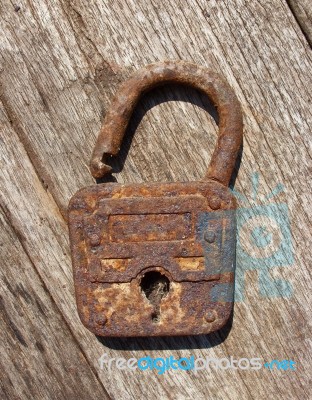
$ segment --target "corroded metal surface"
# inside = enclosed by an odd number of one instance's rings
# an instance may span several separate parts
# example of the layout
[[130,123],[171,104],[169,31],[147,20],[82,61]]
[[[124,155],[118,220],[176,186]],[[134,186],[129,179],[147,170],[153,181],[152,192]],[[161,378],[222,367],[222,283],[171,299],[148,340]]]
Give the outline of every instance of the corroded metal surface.
[[[77,193],[70,203],[70,228],[78,309],[83,323],[96,334],[119,336],[198,334],[218,329],[226,322],[232,307],[232,300],[234,276],[235,232],[235,199],[228,189],[217,182],[208,182],[123,185],[113,183],[99,185],[84,189]],[[157,271],[169,280],[169,290],[162,298],[159,304],[153,304],[147,297],[142,288],[141,280],[150,271]],[[209,204],[209,199],[217,197],[220,201],[220,207],[218,211],[212,209]],[[211,311],[215,317],[212,322]],[[217,297],[222,292],[223,298]]]
[[240,105],[235,94],[229,85],[216,73],[200,66],[182,61],[167,61],[146,66],[135,73],[125,82],[121,85],[107,113],[92,155],[90,169],[93,176],[98,179],[111,171],[111,167],[103,162],[110,156],[118,153],[127,125],[141,94],[157,86],[173,83],[191,86],[207,94],[217,108],[219,116],[219,134],[215,150],[212,156],[206,177],[228,185],[242,140],[242,117]]
[[174,82],[190,85],[207,93],[217,106],[220,116],[220,129],[218,142],[205,180],[199,182],[177,183],[154,183],[125,185],[110,183],[96,185],[80,190],[71,200],[69,207],[69,225],[77,304],[80,317],[85,326],[96,334],[106,336],[146,336],[204,334],[220,329],[227,321],[232,310],[235,260],[235,198],[227,187],[242,139],[242,120],[238,101],[229,86],[221,80],[219,76],[203,68],[182,62],[166,62],[146,67],[139,71],[122,85],[106,117],[92,158],[91,169],[93,176],[98,177],[109,171],[109,166],[103,163],[106,156],[117,153],[129,119],[141,93],[159,84]]

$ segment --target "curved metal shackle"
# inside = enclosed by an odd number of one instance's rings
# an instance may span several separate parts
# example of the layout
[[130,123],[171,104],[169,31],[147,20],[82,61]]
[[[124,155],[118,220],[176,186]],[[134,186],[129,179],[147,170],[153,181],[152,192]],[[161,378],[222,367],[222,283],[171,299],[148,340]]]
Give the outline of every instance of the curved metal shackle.
[[210,164],[205,178],[215,180],[227,186],[230,180],[243,137],[243,126],[241,109],[237,98],[233,90],[218,74],[203,67],[183,61],[166,61],[149,65],[137,71],[121,85],[115,96],[107,113],[96,143],[92,156],[90,167],[93,177],[99,178],[111,172],[112,168],[105,163],[107,157],[118,153],[130,118],[139,99],[142,94],[158,86],[170,83],[186,85],[199,90],[206,94],[216,107],[219,115],[219,133],[215,149],[211,158]]

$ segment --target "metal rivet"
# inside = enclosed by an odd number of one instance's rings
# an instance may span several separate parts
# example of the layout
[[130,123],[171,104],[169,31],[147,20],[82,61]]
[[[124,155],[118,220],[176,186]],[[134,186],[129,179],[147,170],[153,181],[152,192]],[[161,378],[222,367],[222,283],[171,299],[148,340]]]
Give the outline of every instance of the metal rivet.
[[204,235],[205,242],[206,241],[210,243],[213,243],[215,240],[215,233],[212,231],[206,231]]
[[214,311],[212,310],[208,310],[205,315],[205,320],[210,323],[214,322],[216,318],[216,315]]
[[214,196],[209,199],[209,205],[211,209],[216,210],[220,208],[221,206],[221,201],[219,197],[215,196]]

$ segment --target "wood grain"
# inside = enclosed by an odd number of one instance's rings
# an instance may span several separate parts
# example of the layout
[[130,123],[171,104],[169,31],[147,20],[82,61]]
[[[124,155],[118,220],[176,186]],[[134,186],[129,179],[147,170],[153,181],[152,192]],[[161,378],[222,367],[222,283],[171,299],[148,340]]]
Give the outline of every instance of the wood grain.
[[302,30],[308,42],[309,42],[310,46],[312,45],[312,9],[310,0],[301,0],[297,1],[291,0],[287,0],[287,2],[296,19]]
[[[311,328],[310,240],[311,158],[311,53],[308,43],[287,3],[281,0],[249,2],[241,0],[231,0],[224,2],[198,0],[184,1],[117,1],[23,0],[16,4],[8,0],[2,0],[0,6],[0,37],[1,211],[2,319],[2,397],[12,399],[95,398],[130,399],[138,398],[199,399],[262,399],[276,397],[308,399],[310,390],[308,372],[311,365],[311,353],[308,341]],[[286,189],[272,201],[288,205],[295,259],[284,266],[271,268],[265,279],[284,279],[293,285],[291,298],[261,296],[259,283],[264,271],[251,270],[246,273],[244,300],[236,304],[232,328],[227,337],[225,331],[211,336],[167,339],[99,340],[82,326],[76,313],[66,219],[66,209],[70,197],[80,188],[94,183],[88,170],[88,162],[104,115],[118,84],[137,68],[148,63],[166,59],[183,59],[207,66],[221,73],[237,93],[244,112],[245,138],[241,164],[234,188],[247,198],[247,207],[253,206],[251,177],[255,171],[260,175],[259,197],[263,199],[281,182]],[[214,146],[217,129],[214,111],[205,96],[189,89],[170,86],[146,95],[139,104],[131,122],[122,152],[113,162],[118,182],[189,180],[199,179],[204,175]],[[98,359],[104,352],[111,357],[190,357],[259,357],[266,361],[277,359],[293,359],[297,364],[297,371],[242,370],[206,371],[195,374],[185,371],[159,376],[156,371],[99,370]],[[238,265],[237,270],[240,275],[245,271]],[[263,289],[270,295],[268,283]]]
[[2,382],[0,393],[2,398],[46,398],[48,393],[50,399],[99,398],[109,398],[103,386],[98,380],[95,373],[86,359],[80,345],[76,340],[37,272],[31,260],[25,252],[10,223],[1,217],[1,251],[8,256],[2,258],[1,269],[2,293],[0,298],[1,320],[1,342],[3,347],[1,360]]

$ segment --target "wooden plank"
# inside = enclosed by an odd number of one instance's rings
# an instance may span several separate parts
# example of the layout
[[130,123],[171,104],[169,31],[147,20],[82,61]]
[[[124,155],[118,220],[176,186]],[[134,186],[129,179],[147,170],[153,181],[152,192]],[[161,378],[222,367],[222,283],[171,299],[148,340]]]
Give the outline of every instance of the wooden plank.
[[1,331],[0,335],[2,347],[1,356],[1,399],[44,399],[49,393],[49,399],[90,398],[90,399],[109,398],[104,388],[95,375],[69,328],[36,271],[35,267],[22,247],[17,234],[6,220],[0,215],[1,263],[1,277],[2,287],[0,299],[1,321]]
[[[278,395],[293,398],[308,398],[308,369],[312,358],[307,344],[311,298],[309,288],[311,256],[307,251],[311,227],[308,209],[311,192],[308,178],[311,165],[310,137],[311,123],[309,72],[311,68],[311,57],[307,43],[290,10],[282,0],[247,2],[241,0],[222,2],[189,1],[187,7],[180,1],[163,3],[158,0],[147,2],[107,2],[57,1],[53,2],[32,0],[19,2],[20,11],[15,11],[11,2],[4,0],[1,5],[0,83],[1,113],[1,202],[6,219],[15,233],[20,256],[13,260],[15,266],[25,262],[25,253],[36,272],[32,287],[33,292],[42,281],[48,292],[45,298],[39,289],[40,298],[47,308],[52,300],[55,305],[52,314],[55,321],[64,321],[61,330],[65,336],[71,331],[69,352],[63,354],[62,363],[72,351],[72,360],[82,351],[89,366],[88,378],[103,397],[131,399],[140,397],[237,399],[264,398]],[[66,225],[64,219],[69,198],[76,190],[93,182],[87,167],[92,148],[104,114],[119,82],[140,65],[168,58],[190,60],[220,71],[233,87],[242,104],[245,123],[244,152],[235,188],[248,198],[247,206],[252,205],[251,174],[260,171],[259,197],[265,198],[281,181],[287,190],[274,201],[288,204],[295,257],[288,267],[271,269],[272,276],[289,281],[295,289],[291,298],[260,297],[257,276],[262,277],[261,271],[248,271],[244,301],[236,304],[232,331],[223,343],[224,333],[209,337],[172,339],[136,339],[128,342],[105,340],[101,343],[80,325],[75,307]],[[203,176],[215,142],[216,123],[203,109],[210,108],[206,98],[191,90],[171,87],[156,90],[141,101],[131,123],[129,136],[137,129],[125,162],[129,139],[124,148],[122,157],[114,161],[115,169],[123,169],[115,176],[121,183],[148,180],[193,180]],[[154,371],[100,370],[97,360],[104,351],[111,357],[190,357],[260,357],[264,360],[290,358],[297,362],[297,371],[208,371],[195,375],[185,372],[160,376]],[[22,389],[14,392],[5,385],[10,394],[26,398],[27,372],[15,375],[13,367],[5,369],[8,378]],[[7,299],[5,305],[13,314],[15,324],[28,340],[32,325],[14,314],[13,300],[3,284]],[[66,339],[55,339],[51,333],[53,345],[51,352],[52,369],[56,375],[63,371],[56,359],[57,343]],[[29,383],[33,396],[53,398],[47,383],[39,390],[36,384]],[[30,376],[37,374],[28,352],[22,360]],[[9,234],[4,239],[7,246],[14,249]],[[9,328],[4,336],[9,347],[11,343]],[[84,362],[79,373],[87,369]],[[11,270],[11,280],[17,274]],[[87,398],[87,387],[82,395]]]

